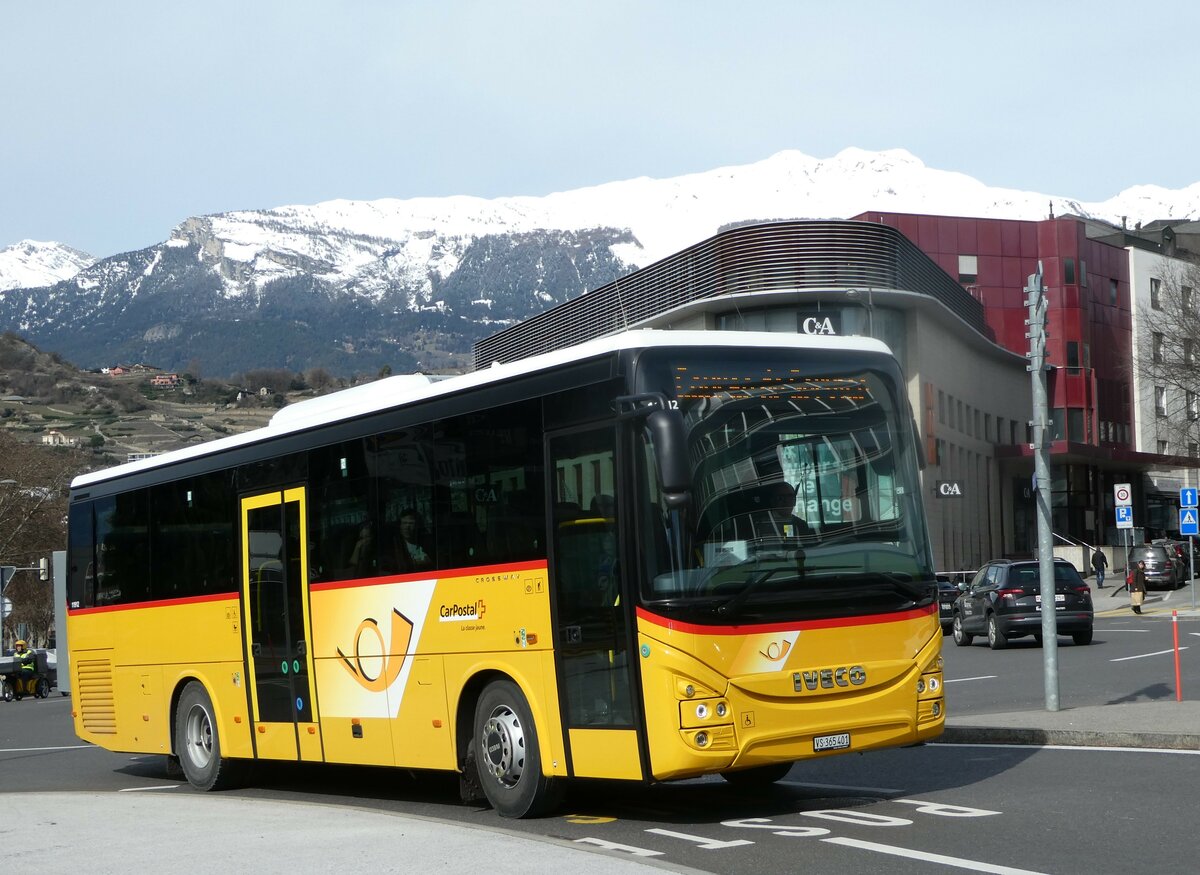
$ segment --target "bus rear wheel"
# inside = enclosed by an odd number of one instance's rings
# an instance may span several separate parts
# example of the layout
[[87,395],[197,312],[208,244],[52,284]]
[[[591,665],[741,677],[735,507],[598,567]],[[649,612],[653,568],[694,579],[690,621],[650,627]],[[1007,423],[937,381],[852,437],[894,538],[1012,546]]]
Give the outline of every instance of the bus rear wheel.
[[177,705],[175,723],[175,754],[189,783],[201,790],[220,790],[238,786],[245,774],[245,763],[224,757],[221,752],[219,734],[210,697],[201,683],[193,681],[184,688]]
[[516,818],[535,817],[550,809],[558,800],[557,783],[543,774],[538,739],[530,709],[520,689],[511,681],[494,681],[485,688],[476,705],[474,723],[475,760],[483,791],[492,807],[502,816]]

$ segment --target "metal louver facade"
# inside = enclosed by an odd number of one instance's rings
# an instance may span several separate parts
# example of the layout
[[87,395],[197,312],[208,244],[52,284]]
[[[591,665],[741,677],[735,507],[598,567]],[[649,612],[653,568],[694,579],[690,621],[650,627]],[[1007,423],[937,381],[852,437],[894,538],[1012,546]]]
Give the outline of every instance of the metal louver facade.
[[986,336],[983,306],[899,231],[889,225],[855,221],[794,221],[741,226],[718,234],[698,244],[597,289],[545,311],[475,344],[475,369],[497,362],[509,362],[573,345],[631,327],[696,301],[746,293],[795,290],[889,289],[924,295],[935,299],[973,329]]

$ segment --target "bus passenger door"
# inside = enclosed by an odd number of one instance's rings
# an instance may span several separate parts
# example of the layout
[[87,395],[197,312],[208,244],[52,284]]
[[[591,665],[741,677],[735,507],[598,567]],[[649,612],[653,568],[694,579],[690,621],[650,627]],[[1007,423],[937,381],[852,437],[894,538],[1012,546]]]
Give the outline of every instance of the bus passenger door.
[[241,499],[242,583],[253,731],[258,758],[285,760],[323,760],[322,749],[312,685],[313,672],[309,614],[305,488],[294,488]]
[[548,471],[553,479],[551,577],[554,594],[557,674],[573,775],[581,777],[641,779],[642,771],[632,703],[629,628],[625,615],[629,599],[622,599],[616,460],[615,430],[611,427],[559,434],[550,438]]

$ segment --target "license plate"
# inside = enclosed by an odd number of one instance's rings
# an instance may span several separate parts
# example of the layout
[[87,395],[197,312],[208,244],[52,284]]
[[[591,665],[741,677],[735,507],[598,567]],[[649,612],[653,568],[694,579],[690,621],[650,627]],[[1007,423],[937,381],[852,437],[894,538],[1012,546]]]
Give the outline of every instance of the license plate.
[[[1065,603],[1065,594],[1056,593],[1055,598],[1055,603]],[[1035,596],[1036,603],[1041,604],[1041,595],[1039,594]]]
[[947,611],[953,611],[953,602],[941,602],[941,609]]
[[813,746],[814,752],[847,749],[850,747],[850,733],[835,734],[813,737]]

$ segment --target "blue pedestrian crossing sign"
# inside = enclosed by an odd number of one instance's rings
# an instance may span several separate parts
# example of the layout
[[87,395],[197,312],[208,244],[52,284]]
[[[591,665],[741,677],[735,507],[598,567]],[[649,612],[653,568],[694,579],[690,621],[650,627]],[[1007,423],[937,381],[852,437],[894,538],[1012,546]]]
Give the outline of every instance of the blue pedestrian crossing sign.
[[1179,528],[1181,536],[1195,536],[1200,535],[1200,510],[1195,507],[1185,507],[1180,509],[1179,514]]
[[1181,508],[1186,508],[1190,507],[1194,508],[1198,506],[1198,494],[1200,491],[1196,488],[1181,488],[1179,492],[1180,498],[1179,503]]
[[1115,507],[1116,517],[1116,527],[1119,529],[1131,529],[1133,526],[1133,514],[1132,507],[1119,505]]

